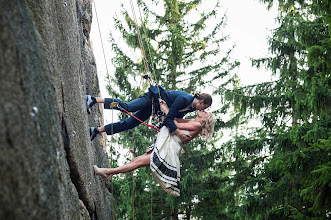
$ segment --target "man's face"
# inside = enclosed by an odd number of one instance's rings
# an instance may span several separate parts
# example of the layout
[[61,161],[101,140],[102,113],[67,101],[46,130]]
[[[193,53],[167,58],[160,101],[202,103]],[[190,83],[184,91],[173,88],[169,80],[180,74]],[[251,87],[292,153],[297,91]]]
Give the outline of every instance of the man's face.
[[211,106],[209,105],[204,104],[204,101],[203,100],[199,100],[197,104],[196,105],[196,109],[199,110],[203,110]]

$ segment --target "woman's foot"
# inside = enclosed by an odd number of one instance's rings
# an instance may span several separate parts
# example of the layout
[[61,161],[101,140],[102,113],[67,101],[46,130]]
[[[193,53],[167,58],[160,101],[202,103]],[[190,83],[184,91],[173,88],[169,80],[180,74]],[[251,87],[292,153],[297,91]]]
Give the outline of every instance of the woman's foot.
[[93,167],[95,174],[96,174],[102,177],[103,181],[104,179],[105,181],[110,179],[112,175],[103,173],[102,170],[102,168],[98,168],[95,164]]

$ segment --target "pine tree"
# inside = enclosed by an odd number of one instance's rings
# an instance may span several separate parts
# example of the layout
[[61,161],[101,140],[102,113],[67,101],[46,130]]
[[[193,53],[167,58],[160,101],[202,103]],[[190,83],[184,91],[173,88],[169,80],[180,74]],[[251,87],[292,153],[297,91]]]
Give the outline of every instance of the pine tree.
[[[145,72],[145,64],[142,58],[135,60],[132,54],[139,50],[139,37],[136,25],[141,36],[149,72],[156,84],[160,84],[168,90],[183,90],[189,93],[200,92],[207,92],[211,94],[220,94],[223,90],[223,83],[230,78],[229,73],[240,64],[232,61],[230,56],[233,48],[225,45],[227,38],[222,32],[222,28],[225,24],[225,17],[218,14],[220,7],[218,2],[207,10],[200,12],[198,8],[202,2],[201,0],[187,1],[167,0],[149,3],[163,8],[165,13],[161,15],[152,10],[151,6],[142,1],[138,2],[145,15],[137,22],[129,16],[129,12],[123,7],[121,14],[124,18],[125,23],[119,17],[115,17],[116,26],[128,47],[134,49],[128,53],[118,44],[118,40],[111,36],[112,48],[116,55],[113,61],[116,70],[113,77],[109,76],[110,84],[108,88],[111,95],[115,96],[127,101],[134,99],[147,90],[148,84],[141,86],[136,83]],[[136,219],[148,219],[152,213],[158,219],[166,218],[177,219],[180,214],[188,219],[193,215],[199,216],[195,211],[194,201],[198,195],[202,195],[206,189],[204,189],[203,178],[210,178],[207,170],[214,166],[214,161],[218,158],[216,149],[211,151],[204,141],[197,139],[185,146],[185,152],[182,157],[183,162],[181,188],[182,196],[178,198],[168,195],[151,179],[149,168],[137,170],[134,183],[135,197],[135,209],[134,214]],[[118,215],[124,218],[131,218],[131,207],[130,190],[127,182],[132,182],[131,177],[128,173],[124,178],[113,178],[115,199],[120,202]],[[133,136],[136,156],[143,154],[147,146],[152,143],[155,133],[150,131],[146,126],[141,125],[134,129]],[[122,132],[118,141],[118,145],[129,146],[127,138],[132,132]],[[192,24],[185,18],[193,13],[197,19]],[[219,118],[215,131],[221,128],[222,124]],[[150,198],[151,186],[153,184],[152,199]],[[223,113],[218,110],[217,114]],[[216,21],[214,25],[211,21]],[[212,191],[208,196],[212,196]],[[147,207],[152,207],[151,211]]]

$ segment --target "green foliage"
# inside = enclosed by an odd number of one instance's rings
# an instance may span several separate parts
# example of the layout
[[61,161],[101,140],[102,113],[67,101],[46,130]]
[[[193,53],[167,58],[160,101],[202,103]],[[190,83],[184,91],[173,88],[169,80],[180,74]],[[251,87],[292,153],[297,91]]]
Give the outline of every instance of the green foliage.
[[[257,117],[261,119],[262,126],[246,135],[239,135],[232,141],[223,146],[229,151],[233,152],[232,157],[227,158],[227,163],[231,165],[234,173],[231,181],[237,195],[241,195],[235,217],[241,219],[326,219],[330,213],[330,180],[331,176],[330,167],[330,127],[331,123],[330,96],[330,72],[330,40],[328,16],[324,13],[326,9],[317,6],[326,3],[321,1],[314,5],[302,0],[303,1],[279,1],[280,13],[279,20],[280,26],[273,31],[269,43],[272,56],[251,61],[254,66],[269,68],[278,79],[274,81],[243,87],[238,87],[231,91],[226,91],[224,98],[233,103],[238,113],[237,117],[247,116],[251,118]],[[262,1],[271,4],[275,1]]]

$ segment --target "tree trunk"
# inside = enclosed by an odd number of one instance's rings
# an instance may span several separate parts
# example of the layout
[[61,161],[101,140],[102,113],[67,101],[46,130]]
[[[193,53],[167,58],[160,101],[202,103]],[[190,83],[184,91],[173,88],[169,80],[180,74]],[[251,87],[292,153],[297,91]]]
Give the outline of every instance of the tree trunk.
[[176,206],[171,214],[170,219],[171,220],[178,220],[178,210]]
[[192,207],[193,206],[189,205],[186,207],[186,220],[189,220],[191,215]]

